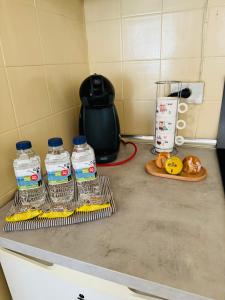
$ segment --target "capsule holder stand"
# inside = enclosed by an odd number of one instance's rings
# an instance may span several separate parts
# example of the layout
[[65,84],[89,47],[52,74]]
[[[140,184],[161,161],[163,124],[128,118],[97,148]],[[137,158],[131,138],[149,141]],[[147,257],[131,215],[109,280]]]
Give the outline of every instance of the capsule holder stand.
[[[101,193],[103,194],[105,198],[109,200],[110,206],[101,210],[89,212],[77,212],[72,215],[68,217],[56,218],[52,219],[42,218],[44,219],[35,218],[28,220],[24,221],[12,222],[6,222],[4,226],[3,231],[8,232],[17,231],[34,230],[44,228],[58,227],[93,221],[104,218],[109,217],[116,212],[115,202],[114,201],[112,192],[110,186],[110,181],[108,177],[104,176],[99,176],[99,180],[101,189]],[[13,201],[14,207],[21,206],[21,201],[19,198],[19,194],[20,193],[16,192]],[[74,203],[74,207],[76,207],[77,197],[76,184],[75,186],[74,195],[75,195],[73,199]],[[45,204],[47,205],[49,201],[51,201],[50,197],[48,196]]]

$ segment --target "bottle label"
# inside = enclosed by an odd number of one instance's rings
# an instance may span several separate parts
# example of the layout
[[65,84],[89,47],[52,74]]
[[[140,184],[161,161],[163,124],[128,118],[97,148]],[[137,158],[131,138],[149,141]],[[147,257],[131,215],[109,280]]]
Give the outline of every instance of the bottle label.
[[40,164],[37,162],[32,164],[32,167],[28,167],[24,169],[15,169],[15,172],[17,183],[19,190],[25,190],[30,189],[37,188],[42,185],[41,170]]
[[97,175],[97,172],[96,165],[95,161],[85,161],[81,162],[73,162],[73,166],[75,175],[77,182],[91,181],[92,180],[96,179]]
[[48,184],[51,185],[55,185],[65,183],[71,180],[72,179],[71,172],[71,165],[69,157],[65,157],[65,155],[61,156],[63,157],[63,161],[61,160],[60,162],[60,156],[58,160],[52,159],[51,158],[50,154],[48,157],[48,161],[45,162],[47,174],[48,176]]

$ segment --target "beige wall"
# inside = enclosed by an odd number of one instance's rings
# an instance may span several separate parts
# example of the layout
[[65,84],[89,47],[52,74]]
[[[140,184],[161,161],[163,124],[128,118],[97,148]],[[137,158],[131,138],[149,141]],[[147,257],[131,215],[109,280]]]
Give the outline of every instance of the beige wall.
[[35,0],[0,0],[0,120],[0,163],[2,174],[0,185],[0,206],[10,199],[15,187],[15,181],[12,168],[12,161],[15,156],[15,142],[21,139],[28,139],[32,140],[34,148],[43,158],[47,150],[47,139],[52,136],[62,136],[66,147],[71,149],[71,140],[77,129],[77,109],[79,101],[78,90],[80,83],[89,73],[87,55],[87,50],[82,0]]
[[85,13],[88,43],[90,71],[104,74],[110,78],[114,84],[117,92],[116,98],[123,132],[129,134],[153,134],[154,105],[155,97],[155,81],[160,80],[205,81],[205,90],[204,103],[200,105],[190,105],[189,111],[186,115],[187,129],[180,132],[189,137],[216,138],[223,86],[225,71],[225,0],[219,0],[119,0],[85,0]]

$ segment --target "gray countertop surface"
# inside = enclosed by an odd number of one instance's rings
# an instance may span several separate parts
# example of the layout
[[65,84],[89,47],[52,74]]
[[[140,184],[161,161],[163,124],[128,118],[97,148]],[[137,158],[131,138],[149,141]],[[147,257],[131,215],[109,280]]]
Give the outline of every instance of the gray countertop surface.
[[[200,157],[203,165],[208,169],[208,178],[198,183],[185,182],[153,177],[144,171],[144,164],[153,157],[149,150],[151,146],[138,144],[139,150],[137,156],[130,162],[122,166],[115,167],[99,168],[99,173],[110,177],[117,211],[112,217],[92,222],[58,228],[43,229],[34,231],[6,233],[2,230],[6,213],[9,208],[9,203],[0,210],[0,246],[55,263],[59,264],[90,274],[116,282],[147,293],[153,294],[166,299],[201,299],[205,297],[220,300],[225,300],[225,201],[216,156],[215,149],[184,148],[179,151],[179,156],[183,157],[189,154],[194,154]],[[130,146],[121,146],[120,158],[126,157],[131,151]],[[189,292],[203,296],[192,296]],[[183,294],[179,289],[187,291]]]

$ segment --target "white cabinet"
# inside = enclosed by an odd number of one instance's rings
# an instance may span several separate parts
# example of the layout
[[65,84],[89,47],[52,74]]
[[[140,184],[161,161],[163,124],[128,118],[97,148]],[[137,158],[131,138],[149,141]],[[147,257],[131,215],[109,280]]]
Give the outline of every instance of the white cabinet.
[[0,261],[13,298],[13,300],[133,300],[144,299],[155,300],[155,298],[149,296],[139,295],[133,292],[126,287],[101,279],[57,265],[49,265],[13,252],[5,249],[0,249]]

